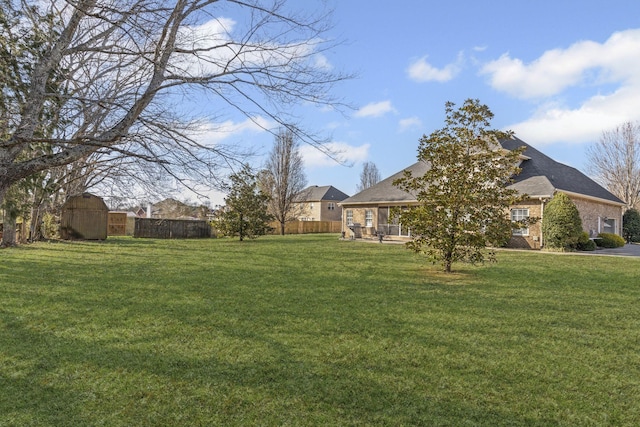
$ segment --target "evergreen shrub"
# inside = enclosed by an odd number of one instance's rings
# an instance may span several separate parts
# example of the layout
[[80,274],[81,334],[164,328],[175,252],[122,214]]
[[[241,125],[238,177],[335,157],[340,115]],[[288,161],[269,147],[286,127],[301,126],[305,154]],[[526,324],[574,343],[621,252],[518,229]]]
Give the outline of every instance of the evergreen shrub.
[[615,234],[609,233],[599,233],[597,241],[598,246],[605,248],[616,248],[621,247],[625,245],[625,240],[620,236]]
[[572,250],[576,249],[583,233],[582,222],[577,207],[565,193],[557,193],[546,205],[542,222],[542,232],[546,247],[553,250]]
[[640,212],[636,209],[633,208],[626,211],[623,216],[623,234],[628,243],[635,242],[640,242]]
[[589,238],[589,234],[586,232],[582,232],[582,233],[578,242],[577,246],[577,250],[582,251],[592,251],[596,250],[597,245],[594,241]]

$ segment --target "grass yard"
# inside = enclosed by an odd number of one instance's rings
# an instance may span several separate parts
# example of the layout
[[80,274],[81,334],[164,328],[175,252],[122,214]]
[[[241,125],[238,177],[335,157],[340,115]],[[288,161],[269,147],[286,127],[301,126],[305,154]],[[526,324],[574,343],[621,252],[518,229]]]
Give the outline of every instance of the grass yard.
[[411,425],[446,426],[640,426],[640,259],[504,251],[498,254],[499,263],[476,268],[457,264],[458,273],[447,276],[399,245],[342,242],[334,235],[264,237],[255,241],[111,239],[105,242],[41,243],[0,251],[0,426],[329,426]]

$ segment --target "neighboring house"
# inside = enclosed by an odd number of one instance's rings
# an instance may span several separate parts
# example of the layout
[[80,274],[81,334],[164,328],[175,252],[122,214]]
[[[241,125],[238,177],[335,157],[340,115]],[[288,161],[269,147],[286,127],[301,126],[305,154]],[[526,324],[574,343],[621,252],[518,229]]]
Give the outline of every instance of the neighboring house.
[[296,201],[298,209],[297,219],[303,221],[340,221],[342,212],[339,206],[340,202],[350,197],[341,191],[332,186],[310,186],[301,192]]
[[207,219],[209,209],[204,206],[192,206],[171,198],[168,198],[152,205],[151,210],[151,218],[164,219]]
[[[625,203],[594,181],[576,169],[555,161],[516,137],[500,142],[506,150],[525,146],[520,167],[522,172],[514,177],[512,187],[522,194],[527,194],[527,199],[511,207],[509,214],[512,220],[521,220],[528,217],[539,218],[538,222],[525,229],[514,230],[508,246],[527,248],[541,248],[544,244],[541,232],[541,220],[544,216],[544,207],[557,191],[568,195],[577,207],[581,217],[584,230],[593,238],[601,231],[621,235],[622,217]],[[407,239],[411,237],[411,232],[389,216],[392,207],[416,205],[417,201],[414,196],[394,186],[393,181],[402,177],[404,171],[400,171],[375,185],[341,202],[343,213],[343,230],[347,232],[354,229],[354,224],[359,225],[363,236],[371,236],[381,232],[388,236],[394,236]],[[424,175],[429,165],[420,161],[407,168],[415,176]]]

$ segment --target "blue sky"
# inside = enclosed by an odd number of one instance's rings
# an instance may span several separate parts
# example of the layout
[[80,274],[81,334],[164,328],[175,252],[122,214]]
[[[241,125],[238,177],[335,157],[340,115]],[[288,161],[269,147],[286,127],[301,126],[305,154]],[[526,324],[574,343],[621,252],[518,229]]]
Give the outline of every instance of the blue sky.
[[[460,105],[468,98],[477,98],[494,112],[494,128],[514,130],[517,136],[553,158],[584,171],[586,147],[598,140],[602,132],[628,121],[640,120],[640,4],[637,0],[583,1],[462,1],[430,2],[402,0],[393,1],[332,0],[327,2],[334,10],[334,27],[328,35],[346,41],[325,54],[328,64],[338,70],[357,73],[357,78],[339,84],[334,92],[355,108],[345,115],[318,109],[304,108],[305,119],[314,129],[330,133],[334,143],[352,167],[337,164],[309,146],[302,147],[309,184],[334,186],[350,195],[355,194],[363,161],[374,161],[384,178],[415,162],[419,137],[444,126],[444,102],[451,101]],[[274,138],[232,120],[228,123],[239,137],[259,141],[264,152],[268,151]],[[219,195],[213,199],[214,204],[220,202]]]

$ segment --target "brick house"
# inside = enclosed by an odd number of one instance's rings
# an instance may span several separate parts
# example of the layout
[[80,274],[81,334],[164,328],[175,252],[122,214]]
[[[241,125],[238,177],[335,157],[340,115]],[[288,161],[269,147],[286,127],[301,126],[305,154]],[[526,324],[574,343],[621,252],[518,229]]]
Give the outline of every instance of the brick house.
[[[558,191],[568,195],[578,208],[584,229],[592,238],[602,231],[621,235],[622,219],[625,203],[581,172],[574,168],[555,161],[516,137],[501,141],[502,147],[506,149],[525,147],[520,165],[521,173],[514,177],[514,181],[510,186],[522,194],[526,194],[527,198],[518,204],[510,207],[508,215],[514,220],[519,220],[529,217],[543,218],[545,205]],[[411,238],[411,231],[405,228],[390,216],[391,207],[414,206],[417,202],[414,196],[394,186],[393,181],[401,177],[404,171],[400,171],[375,185],[341,202],[343,213],[343,230],[349,234],[354,224],[360,224],[363,237],[373,236],[379,231],[391,238],[406,239]],[[525,229],[515,229],[508,246],[537,249],[544,246],[541,230],[541,220]],[[420,161],[406,168],[415,176],[424,175],[429,165]]]
[[315,185],[307,188],[301,192],[296,202],[298,206],[297,213],[297,219],[301,221],[341,221],[341,217],[342,211],[338,204],[349,197],[349,196],[336,188],[332,186],[319,186]]

